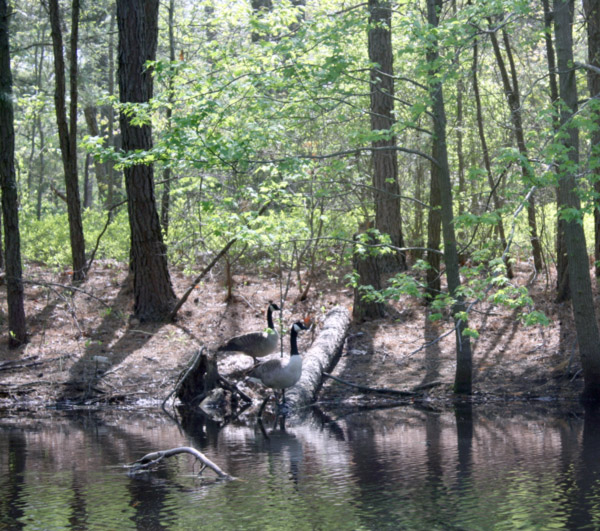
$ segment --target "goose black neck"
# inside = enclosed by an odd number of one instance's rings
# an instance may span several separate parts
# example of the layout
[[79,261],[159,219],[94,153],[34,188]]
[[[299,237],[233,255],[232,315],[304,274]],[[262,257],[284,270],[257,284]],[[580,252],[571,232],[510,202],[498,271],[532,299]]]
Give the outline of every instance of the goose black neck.
[[268,327],[273,330],[274,330],[274,325],[272,315],[273,309],[271,305],[270,304],[268,308],[267,315]]
[[295,327],[296,326],[293,326],[291,332],[290,340],[291,348],[290,354],[291,356],[295,355],[299,355],[299,353],[297,345],[297,338],[298,332]]

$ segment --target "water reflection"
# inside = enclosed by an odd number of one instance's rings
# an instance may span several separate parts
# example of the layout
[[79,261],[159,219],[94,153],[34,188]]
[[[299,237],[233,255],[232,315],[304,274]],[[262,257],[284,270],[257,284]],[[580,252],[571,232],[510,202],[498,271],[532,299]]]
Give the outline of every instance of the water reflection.
[[[448,411],[403,408],[337,414],[314,411],[302,419],[290,418],[284,423],[268,417],[262,425],[249,416],[234,421],[212,420],[197,412],[179,410],[172,419],[161,412],[142,411],[50,412],[35,417],[6,413],[0,420],[0,529],[217,529],[432,529],[599,528],[600,522],[600,412],[597,407],[561,413],[527,407],[517,411],[478,409],[465,402]],[[208,470],[198,479],[198,466],[187,456],[174,457],[154,471],[130,477],[124,467],[150,451],[193,445],[239,481],[217,482]]]

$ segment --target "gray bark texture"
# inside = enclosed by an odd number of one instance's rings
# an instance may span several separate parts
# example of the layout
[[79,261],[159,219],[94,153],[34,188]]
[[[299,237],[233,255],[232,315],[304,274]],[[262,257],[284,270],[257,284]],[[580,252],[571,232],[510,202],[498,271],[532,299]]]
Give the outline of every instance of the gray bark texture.
[[[565,240],[567,253],[572,306],[584,377],[584,388],[582,399],[589,401],[600,401],[600,334],[596,319],[585,236],[582,225],[575,219],[565,221]],[[576,186],[576,173],[579,163],[579,131],[571,119],[577,111],[577,95],[576,72],[572,67],[573,61],[573,43],[572,30],[574,7],[574,1],[554,0],[554,14],[555,34],[561,104],[561,126],[563,133],[561,140],[566,151],[559,160],[559,206],[580,211],[581,206]]]
[[12,100],[12,79],[10,63],[8,20],[8,8],[6,0],[0,0],[0,185],[2,192],[2,209],[5,244],[7,297],[8,307],[9,347],[17,347],[27,341],[22,274],[18,209],[19,204],[14,162],[14,118]]
[[[134,315],[142,321],[161,321],[170,315],[176,301],[167,266],[166,249],[163,241],[155,197],[153,165],[138,164],[125,168],[125,175],[131,236],[131,262],[134,278]],[[146,62],[155,59],[157,43],[158,0],[138,1],[117,0],[117,17],[119,32],[119,81],[120,99],[122,103],[142,103],[151,100],[153,87],[151,73],[146,67]],[[152,149],[152,130],[149,124],[138,126],[132,124],[130,118],[121,112],[120,121],[122,134],[123,150],[127,152]]]
[[[465,304],[462,296],[458,295],[458,291],[461,285],[456,238],[454,228],[452,191],[447,149],[446,120],[442,81],[436,76],[432,76],[430,83],[430,95],[432,102],[433,130],[433,142],[432,151],[433,157],[438,163],[438,170],[441,199],[441,218],[444,243],[444,258],[446,266],[446,274],[449,294],[456,299],[452,309],[456,328],[456,368],[454,390],[456,394],[470,394],[472,390],[472,355],[469,337],[462,334],[468,326],[467,322],[456,317],[465,310]],[[441,10],[442,0],[427,0],[428,23],[433,27],[438,27],[438,14]],[[433,67],[431,71],[433,75],[439,56],[438,44],[435,40],[427,54],[427,59]]]
[[350,314],[345,307],[336,306],[327,313],[321,332],[315,341],[306,353],[302,353],[303,369],[300,381],[295,385],[286,391],[286,402],[293,409],[298,409],[313,403],[322,384],[323,372],[329,372],[336,363],[343,346],[350,320]]
[[[378,132],[387,131],[386,137],[372,142],[373,147],[379,148],[372,153],[375,208],[375,226],[382,233],[389,234],[393,246],[404,247],[402,232],[400,194],[398,179],[397,140],[392,131],[394,123],[394,80],[391,23],[392,8],[390,2],[375,0],[368,0],[370,30],[368,34],[368,47],[369,59],[375,66],[371,68],[370,107],[371,129]],[[403,253],[394,252],[379,257],[380,269],[384,271],[406,270],[406,261]]]

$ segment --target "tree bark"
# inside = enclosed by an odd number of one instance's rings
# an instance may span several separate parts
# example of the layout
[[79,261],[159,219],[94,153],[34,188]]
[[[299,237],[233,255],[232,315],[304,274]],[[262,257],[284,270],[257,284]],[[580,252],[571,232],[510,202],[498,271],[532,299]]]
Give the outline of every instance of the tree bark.
[[[107,208],[111,206],[108,201],[108,191],[109,185],[107,167],[108,163],[98,160],[94,160],[94,167],[100,202]],[[101,136],[97,118],[98,110],[95,106],[89,105],[84,108],[84,114],[89,134],[95,137]]]
[[[357,322],[361,322],[365,320],[376,319],[384,317],[384,304],[376,301],[366,301],[360,288],[363,286],[370,286],[377,290],[382,290],[381,279],[381,275],[379,269],[379,262],[375,256],[371,255],[368,248],[364,254],[357,253],[357,244],[355,244],[355,251],[353,255],[353,268],[358,275],[358,285],[354,289],[353,314],[353,319]],[[369,243],[377,243],[368,232]],[[355,235],[354,240],[358,240],[358,235]]]
[[[588,44],[588,61],[590,65],[600,68],[600,0],[583,0],[583,5],[586,21]],[[594,243],[595,271],[595,276],[600,278],[600,200],[596,199],[594,213],[595,239]],[[591,98],[595,98],[600,96],[600,74],[591,70],[587,70],[587,76],[588,86]],[[591,133],[592,157],[596,159],[600,158],[600,128]],[[594,168],[594,189],[598,197],[600,197],[600,167]],[[600,127],[600,114],[597,110],[596,115],[596,122]]]
[[[577,111],[577,87],[574,67],[572,30],[574,7],[574,0],[554,0],[554,25],[559,78],[559,88],[561,103],[560,119],[562,132],[561,141],[564,150],[559,155],[559,203],[562,209],[566,209],[580,211],[580,202],[576,186],[576,175],[579,163],[579,131],[572,121],[573,116]],[[565,219],[565,236],[568,261],[572,307],[584,377],[584,388],[582,399],[592,401],[600,401],[600,335],[596,321],[585,236],[582,225],[575,219]]]
[[[490,157],[483,122],[483,115],[477,74],[478,68],[478,42],[476,38],[473,45],[473,58],[472,75],[474,96],[476,105],[476,116],[484,163],[495,209],[499,214],[498,229],[502,247],[501,252],[503,254],[507,246],[507,240],[505,235],[504,226],[500,212],[501,207],[501,203],[497,193],[492,173]],[[513,278],[514,274],[512,268],[509,255],[506,253],[504,261],[508,278]]]
[[[446,266],[446,274],[449,294],[455,299],[452,311],[456,329],[456,357],[457,362],[454,386],[455,393],[462,394],[470,394],[472,390],[472,355],[469,337],[463,334],[468,325],[466,318],[461,320],[460,315],[466,310],[463,298],[459,293],[460,281],[458,254],[454,228],[452,190],[449,167],[446,139],[446,118],[443,94],[443,87],[440,77],[436,75],[439,53],[437,40],[433,39],[427,54],[431,76],[429,82],[432,105],[433,127],[433,157],[438,163],[439,182],[441,195],[441,217],[444,242],[444,258]],[[427,16],[429,25],[435,29],[438,25],[438,14],[441,10],[443,0],[427,0]]]
[[12,100],[12,79],[10,63],[8,11],[7,0],[0,0],[0,185],[2,193],[2,215],[4,231],[7,293],[9,337],[8,341],[10,348],[18,347],[27,341],[27,332],[24,305],[24,292],[22,280],[22,271],[18,209],[18,197],[14,161],[15,138],[14,133],[14,118]]
[[[400,248],[404,247],[402,232],[401,213],[398,178],[398,165],[396,147],[396,137],[393,131],[394,121],[394,85],[393,54],[391,30],[391,19],[392,11],[390,3],[384,0],[368,0],[369,16],[368,49],[369,59],[372,64],[370,76],[370,103],[371,131],[382,137],[372,142],[373,147],[378,148],[372,153],[375,208],[375,226],[381,233],[389,235],[392,245]],[[381,271],[394,271],[406,269],[406,261],[404,253],[393,252],[379,257]]]
[[[502,29],[503,40],[510,67],[510,79],[495,33],[491,31],[490,36],[511,115],[511,119],[517,146],[520,156],[520,165],[523,178],[528,187],[534,184],[534,176],[527,161],[528,156],[522,121],[522,114],[518,81],[508,36]],[[537,229],[534,198],[532,195],[528,205],[528,220],[534,265],[537,272],[541,271],[543,267],[542,251]]]
[[69,107],[69,116],[67,122],[65,65],[63,55],[63,43],[58,0],[49,0],[48,4],[54,55],[55,87],[55,104],[60,146],[65,177],[66,194],[73,267],[73,281],[78,282],[84,280],[86,273],[85,248],[79,191],[77,161],[77,57],[79,14],[79,0],[72,0],[72,10],[69,72],[70,76],[69,85],[70,102]]
[[350,320],[349,312],[345,308],[337,306],[331,309],[326,315],[321,332],[307,352],[302,354],[303,362],[302,376],[298,383],[286,390],[286,401],[292,408],[297,409],[311,404],[315,399],[322,384],[323,372],[330,372],[337,360],[343,346]]
[[[548,0],[542,0],[544,15],[544,25],[545,31],[544,35],[546,48],[549,77],[550,96],[552,105],[554,108],[553,129],[556,134],[560,126],[559,109],[558,107],[559,95],[554,48],[552,36],[552,24],[553,14],[551,13]],[[563,302],[570,299],[570,294],[568,270],[568,264],[564,232],[564,228],[565,220],[558,216],[557,223],[556,248],[556,264],[557,276],[556,287],[557,293],[556,298],[556,302]],[[557,210],[559,207],[558,186],[556,190],[557,206]]]
[[[163,242],[155,198],[153,174],[153,165],[141,164],[126,167],[125,175],[131,238],[131,268],[133,272],[134,296],[134,315],[142,321],[160,321],[168,317],[176,302],[167,265],[166,248]],[[155,59],[157,39],[158,0],[117,0],[117,16],[119,32],[119,80],[120,102],[125,103],[146,103],[152,98],[152,77],[145,65],[147,61]],[[138,150],[147,151],[152,148],[152,130],[149,124],[133,125],[130,117],[121,112],[120,119],[123,150],[128,153]]]
[[[161,224],[165,236],[168,236],[169,222],[171,179],[171,169],[168,165],[164,170],[163,175],[163,191],[161,199]],[[169,59],[172,65],[175,61],[174,19],[174,0],[169,0],[168,14],[169,36]],[[169,76],[167,89],[168,93],[168,105],[166,111],[167,130],[171,128],[172,116],[172,110],[171,105],[173,102],[173,78]]]
[[[273,7],[272,0],[250,0],[251,6],[255,16],[260,17],[262,13],[272,11]],[[253,31],[251,35],[251,39],[254,43],[264,39],[269,39],[261,33]]]

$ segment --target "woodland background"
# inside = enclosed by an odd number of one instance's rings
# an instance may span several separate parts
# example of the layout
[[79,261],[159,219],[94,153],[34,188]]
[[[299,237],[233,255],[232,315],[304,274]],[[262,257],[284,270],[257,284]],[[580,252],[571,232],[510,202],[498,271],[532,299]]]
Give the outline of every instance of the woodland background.
[[[354,321],[391,318],[386,305],[407,298],[424,302],[429,320],[451,323],[457,328],[455,392],[472,392],[471,344],[481,333],[468,319],[479,304],[508,308],[523,326],[548,326],[553,311],[537,306],[531,293],[545,282],[548,303],[571,303],[585,381],[584,397],[600,398],[600,342],[593,301],[600,257],[599,175],[600,1],[539,0],[349,2],[300,0],[100,2],[22,1],[12,4],[0,1],[0,17],[10,50],[10,76],[2,62],[3,106],[12,108],[13,142],[3,141],[2,185],[8,292],[22,298],[29,284],[52,286],[31,271],[71,276],[76,289],[83,290],[99,261],[131,270],[135,322],[173,320],[178,308],[167,266],[188,276],[202,297],[201,273],[219,258],[229,298],[237,271],[271,279],[274,271],[282,296],[293,282],[301,301],[324,284],[354,289]],[[8,339],[16,348],[27,343],[27,317],[15,319],[9,294]],[[18,206],[19,258],[14,253],[15,218],[9,213]],[[514,280],[517,263],[521,281]]]

